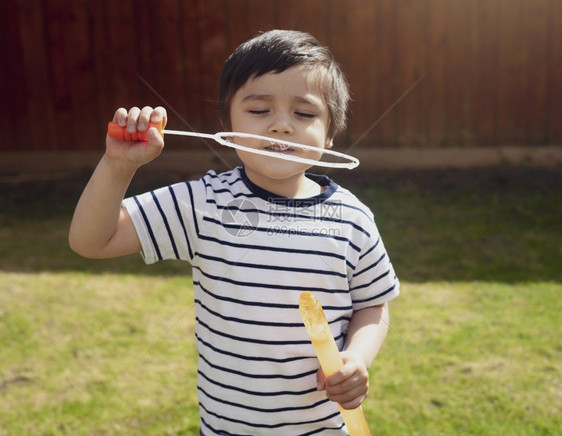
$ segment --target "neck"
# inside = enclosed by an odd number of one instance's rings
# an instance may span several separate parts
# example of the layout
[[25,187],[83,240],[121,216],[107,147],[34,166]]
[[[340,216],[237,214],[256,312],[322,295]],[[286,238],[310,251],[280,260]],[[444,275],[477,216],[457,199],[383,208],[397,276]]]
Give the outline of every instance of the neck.
[[245,168],[246,174],[250,181],[261,188],[279,196],[293,198],[309,198],[320,194],[323,190],[323,188],[315,182],[307,177],[303,173],[280,179],[269,178],[253,171],[251,169]]

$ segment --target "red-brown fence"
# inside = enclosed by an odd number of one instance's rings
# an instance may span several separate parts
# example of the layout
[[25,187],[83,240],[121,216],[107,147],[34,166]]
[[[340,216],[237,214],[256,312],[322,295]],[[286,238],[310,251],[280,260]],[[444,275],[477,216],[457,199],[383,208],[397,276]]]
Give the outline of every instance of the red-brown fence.
[[[332,50],[349,78],[354,98],[349,129],[342,141],[350,144],[362,137],[360,147],[452,147],[562,144],[562,2],[558,0],[164,0],[19,0],[2,0],[0,16],[1,89],[2,103],[0,150],[88,150],[102,148],[105,125],[118,106],[164,104],[170,113],[170,127],[211,132],[219,129],[216,120],[217,79],[224,60],[237,45],[263,29],[288,28],[309,31]],[[374,127],[375,122],[409,86],[423,75],[423,79]]]

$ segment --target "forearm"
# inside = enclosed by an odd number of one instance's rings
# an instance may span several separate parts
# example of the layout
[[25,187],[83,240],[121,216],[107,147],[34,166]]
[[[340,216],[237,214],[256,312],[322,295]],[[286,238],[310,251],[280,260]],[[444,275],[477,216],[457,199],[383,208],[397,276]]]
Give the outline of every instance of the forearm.
[[123,213],[121,204],[127,189],[136,169],[132,166],[127,166],[104,155],[100,161],[79,200],[70,226],[69,241],[71,248],[78,253],[86,257],[97,258],[109,257],[127,253],[110,252],[108,248],[115,244],[111,240],[116,234]]
[[366,308],[354,313],[349,325],[347,338],[346,351],[360,357],[365,364],[366,369],[370,367],[377,355],[387,335],[389,323],[389,312],[388,303],[384,303],[380,305]]

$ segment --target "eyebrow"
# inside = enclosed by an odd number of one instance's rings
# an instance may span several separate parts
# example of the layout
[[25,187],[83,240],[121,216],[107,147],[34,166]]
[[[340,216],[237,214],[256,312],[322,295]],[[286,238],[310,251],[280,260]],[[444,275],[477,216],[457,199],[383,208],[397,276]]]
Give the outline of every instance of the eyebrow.
[[272,96],[267,94],[258,94],[252,93],[245,96],[242,100],[242,102],[258,100],[256,101],[268,101],[272,99]]
[[[245,96],[242,100],[242,102],[253,101],[271,101],[273,98],[273,96],[269,94],[260,94],[252,93]],[[300,96],[296,96],[295,99],[297,102],[307,104],[314,106],[318,106],[318,104],[304,97]]]

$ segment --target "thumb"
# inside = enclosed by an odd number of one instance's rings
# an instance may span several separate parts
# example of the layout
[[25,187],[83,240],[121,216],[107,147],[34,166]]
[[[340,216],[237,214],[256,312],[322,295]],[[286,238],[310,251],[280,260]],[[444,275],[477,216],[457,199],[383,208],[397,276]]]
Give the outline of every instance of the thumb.
[[154,150],[158,154],[159,154],[164,146],[164,140],[163,138],[156,128],[152,127],[148,130],[147,134],[147,138],[148,146]]
[[322,368],[319,368],[319,369],[316,376],[317,384],[317,389],[318,391],[322,391],[326,389],[326,378]]

